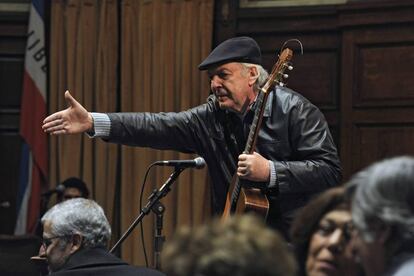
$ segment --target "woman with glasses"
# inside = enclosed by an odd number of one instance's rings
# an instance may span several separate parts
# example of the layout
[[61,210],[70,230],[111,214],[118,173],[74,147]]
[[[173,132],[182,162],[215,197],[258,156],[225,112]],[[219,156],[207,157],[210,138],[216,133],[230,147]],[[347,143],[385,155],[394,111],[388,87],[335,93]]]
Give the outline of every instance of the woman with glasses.
[[349,243],[351,236],[352,226],[352,222],[349,204],[345,191],[342,187],[338,187],[326,191],[314,199],[307,205],[303,208],[293,222],[291,230],[291,237],[302,275],[313,276],[356,276],[363,275],[361,266],[354,261],[351,252],[351,247]]

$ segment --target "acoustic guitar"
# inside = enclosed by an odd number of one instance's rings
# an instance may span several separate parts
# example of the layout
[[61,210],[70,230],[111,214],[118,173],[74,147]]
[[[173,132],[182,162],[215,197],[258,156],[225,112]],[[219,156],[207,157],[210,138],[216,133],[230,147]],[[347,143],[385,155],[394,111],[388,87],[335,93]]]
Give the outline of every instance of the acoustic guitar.
[[[221,217],[223,220],[235,213],[242,213],[252,211],[266,218],[269,210],[269,202],[266,196],[261,189],[248,187],[243,187],[243,186],[236,172],[233,176],[226,197],[225,207]],[[284,73],[286,69],[291,70],[293,69],[290,62],[294,53],[290,48],[285,48],[279,56],[279,59],[273,67],[271,73],[263,86],[260,90],[256,100],[256,104],[257,106],[249,133],[245,148],[243,153],[252,154],[255,150],[258,134],[259,133],[264,111],[269,93],[275,84],[282,86],[284,85],[282,81],[283,79],[288,77],[288,75]]]

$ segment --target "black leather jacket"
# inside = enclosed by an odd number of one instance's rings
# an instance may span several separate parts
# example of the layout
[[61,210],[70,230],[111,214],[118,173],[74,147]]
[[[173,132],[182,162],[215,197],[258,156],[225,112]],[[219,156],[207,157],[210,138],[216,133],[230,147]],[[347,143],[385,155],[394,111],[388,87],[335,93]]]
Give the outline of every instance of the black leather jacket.
[[[270,221],[274,215],[292,218],[293,211],[305,204],[311,196],[339,183],[341,176],[338,155],[325,119],[320,110],[299,94],[287,88],[277,87],[277,93],[271,92],[268,98],[264,114],[262,125],[257,142],[256,151],[266,158],[273,161],[277,172],[277,185],[268,185],[268,195],[271,205]],[[206,160],[212,181],[213,211],[220,214],[224,206],[226,190],[236,168],[238,155],[244,150],[245,142],[253,115],[251,110],[243,119],[231,112],[220,109],[213,95],[208,98],[207,103],[179,113],[114,113],[108,114],[111,121],[111,133],[107,140],[111,142],[162,149],[169,149],[191,153],[196,153]],[[272,205],[278,210],[272,213]]]

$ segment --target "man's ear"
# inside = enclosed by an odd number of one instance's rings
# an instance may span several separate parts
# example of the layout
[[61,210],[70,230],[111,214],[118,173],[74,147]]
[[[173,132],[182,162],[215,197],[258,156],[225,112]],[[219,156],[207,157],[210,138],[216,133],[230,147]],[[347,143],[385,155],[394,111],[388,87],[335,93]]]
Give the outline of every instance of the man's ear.
[[70,250],[70,254],[72,254],[80,249],[82,245],[83,239],[83,237],[79,234],[74,234],[72,237],[72,245]]
[[259,76],[259,74],[256,66],[251,66],[249,69],[249,85],[252,86],[256,81]]

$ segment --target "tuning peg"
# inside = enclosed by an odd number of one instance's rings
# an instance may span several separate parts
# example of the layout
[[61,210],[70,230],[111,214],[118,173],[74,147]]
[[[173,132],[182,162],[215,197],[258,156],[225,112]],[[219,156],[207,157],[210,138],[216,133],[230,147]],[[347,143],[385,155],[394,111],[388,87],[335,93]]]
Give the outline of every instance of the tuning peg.
[[283,74],[283,78],[287,79],[289,76],[288,74]]
[[288,62],[287,65],[287,69],[289,70],[293,70],[293,68],[292,63]]
[[286,85],[282,82],[279,82],[279,86],[284,87]]

